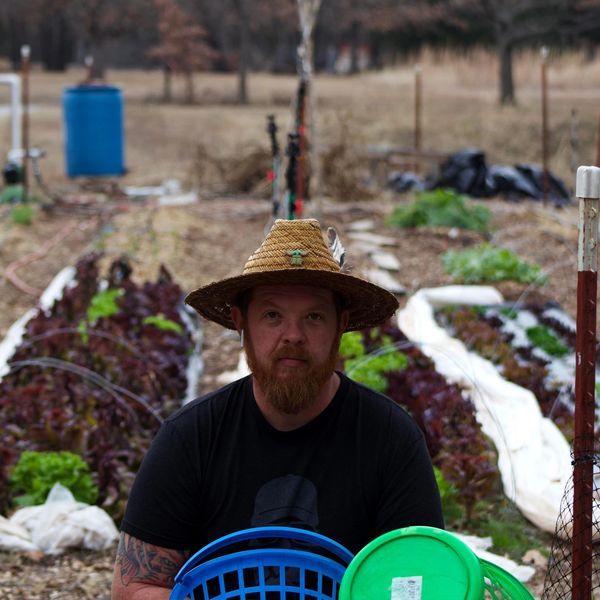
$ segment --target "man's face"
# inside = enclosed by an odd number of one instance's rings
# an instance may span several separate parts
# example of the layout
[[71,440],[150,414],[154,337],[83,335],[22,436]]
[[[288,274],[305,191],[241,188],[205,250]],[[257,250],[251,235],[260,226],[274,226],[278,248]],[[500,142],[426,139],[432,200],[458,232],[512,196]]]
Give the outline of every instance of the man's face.
[[298,285],[284,286],[271,285],[258,287],[253,290],[245,320],[237,308],[231,312],[237,326],[244,329],[244,344],[249,366],[256,381],[270,403],[281,412],[288,414],[297,414],[314,402],[319,391],[331,376],[337,362],[339,341],[346,314],[338,315],[331,290]]

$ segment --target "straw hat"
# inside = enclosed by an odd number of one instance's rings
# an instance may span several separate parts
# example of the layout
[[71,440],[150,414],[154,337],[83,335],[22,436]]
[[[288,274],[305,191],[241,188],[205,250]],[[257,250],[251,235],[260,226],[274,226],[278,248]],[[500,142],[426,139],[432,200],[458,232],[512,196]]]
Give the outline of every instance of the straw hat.
[[231,329],[236,329],[230,315],[230,308],[243,292],[260,285],[275,284],[279,285],[294,284],[306,285],[329,289],[339,294],[349,315],[347,331],[356,330],[380,324],[392,316],[398,306],[395,296],[383,288],[341,271],[340,265],[325,242],[318,221],[314,219],[299,220],[276,220],[272,228],[260,246],[248,259],[241,275],[208,284],[190,293],[184,300],[204,317]]

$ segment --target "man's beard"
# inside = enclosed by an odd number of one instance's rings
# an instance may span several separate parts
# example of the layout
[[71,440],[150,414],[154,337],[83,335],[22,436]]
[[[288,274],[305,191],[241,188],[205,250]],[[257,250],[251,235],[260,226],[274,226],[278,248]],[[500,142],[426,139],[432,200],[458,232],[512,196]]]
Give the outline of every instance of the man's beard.
[[[339,335],[335,339],[328,355],[324,362],[320,364],[315,363],[313,358],[302,347],[286,346],[279,349],[262,364],[257,358],[248,331],[245,330],[244,348],[249,368],[264,394],[266,399],[275,409],[284,414],[291,415],[297,415],[312,405],[316,400],[319,393],[334,371],[338,363]],[[297,358],[305,361],[305,365],[300,367],[288,367],[278,364],[280,358]]]

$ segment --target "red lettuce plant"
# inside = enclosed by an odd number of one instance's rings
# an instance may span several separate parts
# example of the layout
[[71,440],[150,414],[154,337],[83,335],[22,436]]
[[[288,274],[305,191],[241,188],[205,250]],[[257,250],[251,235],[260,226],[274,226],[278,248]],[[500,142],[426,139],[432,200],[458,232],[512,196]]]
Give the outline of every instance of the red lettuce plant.
[[[51,451],[70,451],[80,455],[90,466],[93,478],[99,489],[99,503],[118,519],[122,514],[129,487],[143,455],[164,417],[180,404],[186,390],[186,367],[193,343],[178,313],[183,292],[162,266],[157,282],[138,285],[131,278],[131,269],[124,259],[117,260],[109,268],[107,287],[119,291],[114,295],[117,311],[98,312],[90,319],[90,307],[100,288],[97,253],[82,258],[76,266],[76,285],[67,289],[46,315],[42,311],[28,323],[24,339],[9,363],[11,370],[0,383],[0,419],[4,425],[3,447],[0,453],[0,509],[6,511],[11,499],[6,487],[8,472],[24,450]],[[161,319],[180,327],[159,327]],[[159,321],[147,318],[159,316]]]
[[383,374],[387,380],[386,395],[409,411],[425,434],[427,445],[434,464],[440,469],[446,481],[457,488],[464,511],[463,519],[467,524],[471,521],[477,503],[498,492],[499,476],[496,453],[492,444],[484,435],[476,419],[473,405],[458,386],[447,382],[436,370],[431,360],[427,357],[396,327],[390,323],[381,329],[362,331],[366,353],[376,352],[381,346],[390,342],[407,357],[407,364],[404,368]]

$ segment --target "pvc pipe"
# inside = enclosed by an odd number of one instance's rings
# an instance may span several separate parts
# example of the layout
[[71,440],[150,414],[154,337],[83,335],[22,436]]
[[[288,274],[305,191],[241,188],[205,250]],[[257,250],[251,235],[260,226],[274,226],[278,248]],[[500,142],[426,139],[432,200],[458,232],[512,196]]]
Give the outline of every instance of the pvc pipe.
[[0,74],[0,84],[8,84],[11,88],[11,150],[9,153],[9,160],[22,164],[22,157],[23,153],[22,146],[21,115],[22,111],[21,100],[21,80],[19,75],[13,74]]

